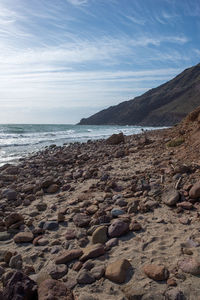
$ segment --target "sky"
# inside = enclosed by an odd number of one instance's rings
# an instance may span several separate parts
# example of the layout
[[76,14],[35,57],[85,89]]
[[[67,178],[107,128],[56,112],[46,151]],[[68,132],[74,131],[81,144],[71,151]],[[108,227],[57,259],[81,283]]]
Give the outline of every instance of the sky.
[[200,62],[200,0],[194,0],[32,0],[0,0],[0,123],[55,123],[72,124],[76,123],[81,119],[108,107],[133,98],[171,79],[184,70]]

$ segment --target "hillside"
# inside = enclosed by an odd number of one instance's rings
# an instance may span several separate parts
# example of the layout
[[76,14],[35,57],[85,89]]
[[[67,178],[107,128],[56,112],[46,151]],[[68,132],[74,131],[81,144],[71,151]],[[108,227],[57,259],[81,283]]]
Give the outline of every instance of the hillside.
[[79,125],[132,125],[155,126],[170,126],[176,124],[181,121],[184,117],[198,106],[200,105],[200,64],[197,65],[185,70],[173,79],[158,87],[150,90],[138,97],[121,103],[115,106],[112,106],[80,121]]

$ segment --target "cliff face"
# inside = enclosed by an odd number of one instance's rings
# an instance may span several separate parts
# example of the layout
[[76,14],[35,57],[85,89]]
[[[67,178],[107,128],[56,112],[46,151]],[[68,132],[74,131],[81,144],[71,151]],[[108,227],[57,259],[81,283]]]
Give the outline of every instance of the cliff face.
[[82,119],[78,125],[130,125],[155,126],[170,126],[179,122],[190,112],[200,105],[200,64],[195,66],[185,70],[173,79],[158,87],[150,90],[138,97],[121,103],[115,106],[112,106],[95,114],[88,118]]

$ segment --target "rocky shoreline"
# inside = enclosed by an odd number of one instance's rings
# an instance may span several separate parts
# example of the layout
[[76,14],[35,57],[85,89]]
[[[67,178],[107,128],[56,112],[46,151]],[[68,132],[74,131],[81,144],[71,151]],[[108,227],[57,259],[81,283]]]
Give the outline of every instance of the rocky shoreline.
[[17,166],[7,164],[0,168],[0,270],[1,286],[0,299],[6,300],[33,299],[45,300],[52,299],[96,300],[103,298],[107,300],[167,299],[171,300],[182,299],[197,299],[200,292],[199,282],[200,268],[200,232],[199,228],[200,216],[200,174],[199,155],[189,154],[187,129],[173,128],[130,136],[115,135],[106,140],[90,141],[82,144],[76,143],[61,147],[53,145],[26,159],[21,160]]

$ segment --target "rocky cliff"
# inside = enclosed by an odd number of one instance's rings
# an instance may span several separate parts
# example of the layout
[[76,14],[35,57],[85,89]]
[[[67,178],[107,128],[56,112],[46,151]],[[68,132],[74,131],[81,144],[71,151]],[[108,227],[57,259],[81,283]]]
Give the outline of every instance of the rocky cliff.
[[200,64],[187,69],[171,80],[156,88],[150,90],[138,97],[121,103],[115,106],[112,106],[97,113],[87,118],[81,120],[79,124],[82,125],[131,125],[154,126],[170,126],[179,122],[190,112],[200,105]]

